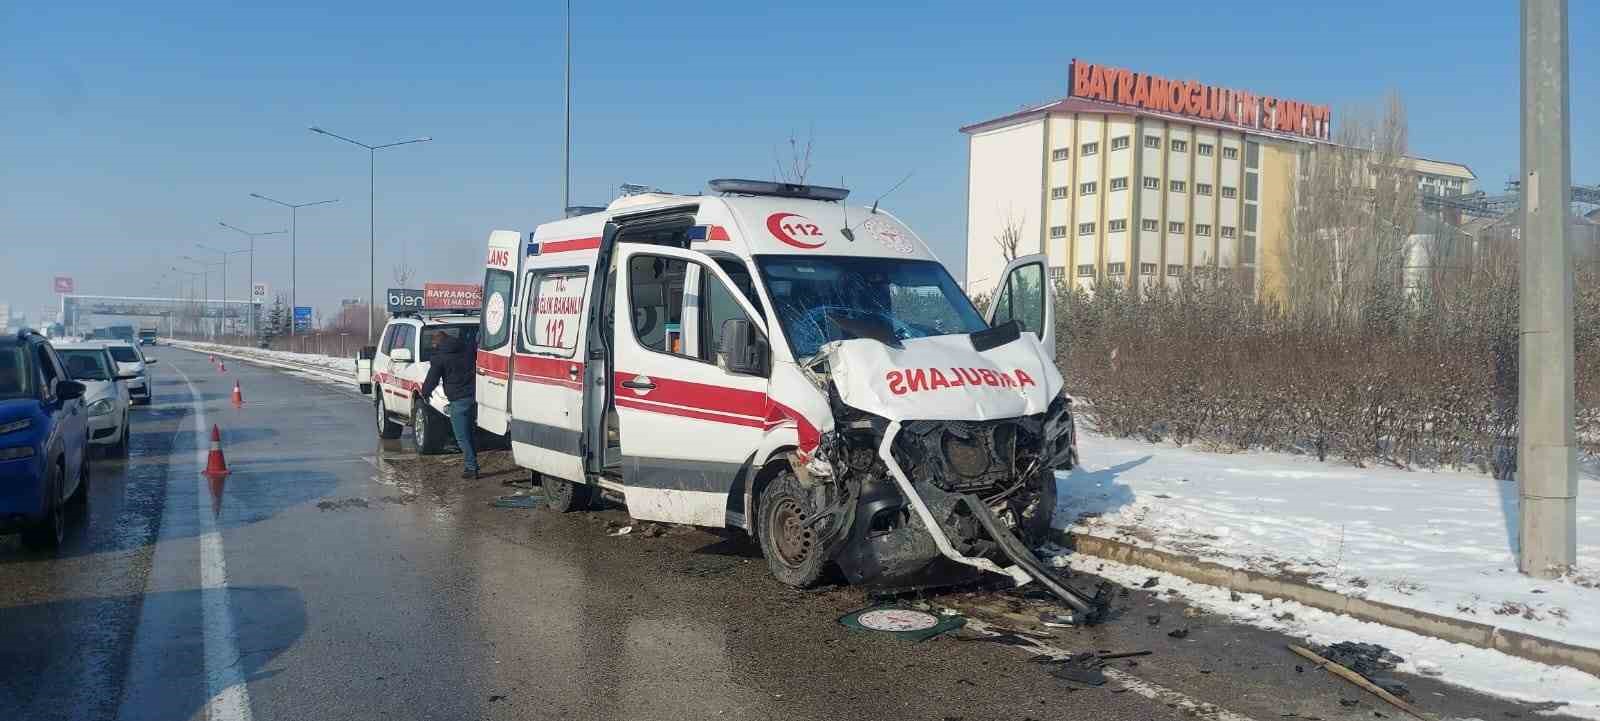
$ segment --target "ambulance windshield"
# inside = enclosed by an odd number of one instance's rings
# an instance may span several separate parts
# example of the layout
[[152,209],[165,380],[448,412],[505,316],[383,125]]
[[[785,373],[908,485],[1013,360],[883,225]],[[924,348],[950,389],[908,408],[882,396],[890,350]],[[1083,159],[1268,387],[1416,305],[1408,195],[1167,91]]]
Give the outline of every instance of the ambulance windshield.
[[757,256],[757,264],[795,358],[801,361],[811,358],[827,342],[861,337],[874,338],[890,344],[909,338],[974,332],[987,328],[985,322],[942,265],[934,261],[832,256]]

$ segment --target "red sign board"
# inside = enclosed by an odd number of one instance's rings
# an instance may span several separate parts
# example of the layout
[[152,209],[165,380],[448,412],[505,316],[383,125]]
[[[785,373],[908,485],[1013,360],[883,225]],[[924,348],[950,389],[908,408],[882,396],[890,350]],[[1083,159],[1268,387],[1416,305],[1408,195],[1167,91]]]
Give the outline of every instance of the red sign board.
[[1129,106],[1149,111],[1168,113],[1244,127],[1326,140],[1331,134],[1331,111],[1328,105],[1319,105],[1199,83],[1195,81],[1170,80],[1164,77],[1073,59],[1070,66],[1069,96]]
[[74,281],[71,277],[63,276],[55,276],[53,284],[54,292],[60,294],[70,294],[75,292],[75,286]]
[[475,284],[441,283],[425,283],[423,307],[427,309],[476,309],[482,306],[482,286]]

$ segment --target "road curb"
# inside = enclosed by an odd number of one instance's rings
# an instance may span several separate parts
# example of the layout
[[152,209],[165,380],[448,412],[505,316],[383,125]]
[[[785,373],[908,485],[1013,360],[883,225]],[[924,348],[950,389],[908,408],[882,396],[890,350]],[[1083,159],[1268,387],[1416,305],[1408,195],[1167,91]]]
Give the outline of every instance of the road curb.
[[1082,554],[1159,571],[1195,582],[1302,604],[1315,608],[1444,640],[1502,652],[1515,657],[1547,664],[1572,667],[1600,678],[1600,649],[1579,646],[1482,623],[1458,619],[1381,602],[1351,597],[1306,583],[1201,560],[1195,557],[1057,529],[1057,542]]
[[[355,384],[354,371],[347,375],[328,369],[297,365],[249,354],[233,351],[217,350],[222,345],[191,341],[169,340],[168,346],[191,352],[217,355],[263,366],[317,375],[342,383]],[[204,349],[193,346],[206,345]]]

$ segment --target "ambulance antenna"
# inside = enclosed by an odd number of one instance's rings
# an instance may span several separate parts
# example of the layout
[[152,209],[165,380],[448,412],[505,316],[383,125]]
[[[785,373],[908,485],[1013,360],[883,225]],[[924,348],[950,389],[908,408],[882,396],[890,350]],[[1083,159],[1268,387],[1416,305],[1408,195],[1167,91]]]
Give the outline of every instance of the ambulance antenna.
[[900,187],[911,178],[915,171],[911,171],[904,177],[885,192],[874,201],[871,207],[871,213],[876,214],[880,202]]
[[[840,205],[843,213],[843,227],[840,233],[850,241],[855,242],[854,234],[848,220],[848,203],[841,201]],[[848,187],[843,176],[841,176],[840,188],[844,188]]]

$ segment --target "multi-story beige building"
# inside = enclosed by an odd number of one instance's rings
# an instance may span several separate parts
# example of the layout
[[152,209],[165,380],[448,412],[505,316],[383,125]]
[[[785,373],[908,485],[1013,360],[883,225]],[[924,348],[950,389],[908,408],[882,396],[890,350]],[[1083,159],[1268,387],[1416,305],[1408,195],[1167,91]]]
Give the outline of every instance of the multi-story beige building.
[[[1098,278],[1134,285],[1173,282],[1198,268],[1232,269],[1270,295],[1278,291],[1286,223],[1296,178],[1311,149],[1330,140],[1331,112],[1321,106],[1073,61],[1069,97],[962,128],[969,140],[966,278],[970,293],[989,292],[1005,259],[1000,239],[1008,228],[1021,231],[1017,254],[1046,253],[1053,277],[1084,287]],[[1474,177],[1464,165],[1413,160],[1424,192],[1470,193]]]

